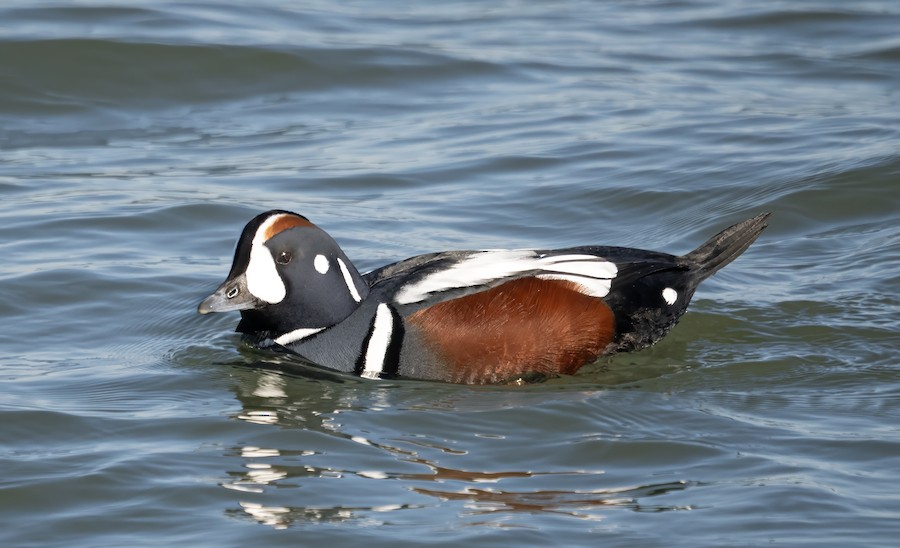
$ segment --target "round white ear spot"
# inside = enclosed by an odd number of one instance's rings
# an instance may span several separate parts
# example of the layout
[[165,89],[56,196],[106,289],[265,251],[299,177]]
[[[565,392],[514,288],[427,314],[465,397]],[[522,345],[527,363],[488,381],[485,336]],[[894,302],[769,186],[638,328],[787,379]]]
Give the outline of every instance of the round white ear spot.
[[323,275],[327,273],[330,267],[330,264],[328,260],[324,255],[319,254],[314,257],[314,267],[316,271]]
[[672,288],[666,287],[662,292],[662,296],[665,301],[669,305],[673,305],[676,301],[678,297],[678,293]]

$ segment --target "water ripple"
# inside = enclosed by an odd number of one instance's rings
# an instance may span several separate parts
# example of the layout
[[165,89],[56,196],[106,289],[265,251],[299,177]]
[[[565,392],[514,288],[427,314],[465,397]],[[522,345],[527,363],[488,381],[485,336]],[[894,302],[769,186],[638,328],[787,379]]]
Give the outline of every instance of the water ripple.
[[[1,512],[17,525],[0,531],[0,545],[121,545],[153,539],[173,545],[302,543],[396,545],[401,542],[495,545],[604,544],[683,545],[823,542],[890,546],[896,536],[897,368],[898,267],[898,43],[899,13],[891,2],[793,4],[737,2],[420,3],[415,5],[311,2],[79,3],[9,0],[0,7],[0,250],[0,383]],[[251,349],[233,331],[238,314],[198,317],[195,305],[225,277],[242,223],[269,208],[296,209],[327,229],[363,270],[418,253],[453,248],[510,248],[610,244],[686,253],[723,226],[761,211],[774,212],[767,232],[743,257],[703,284],[683,320],[659,346],[599,361],[577,374],[523,387],[462,387],[404,381],[372,383]]]

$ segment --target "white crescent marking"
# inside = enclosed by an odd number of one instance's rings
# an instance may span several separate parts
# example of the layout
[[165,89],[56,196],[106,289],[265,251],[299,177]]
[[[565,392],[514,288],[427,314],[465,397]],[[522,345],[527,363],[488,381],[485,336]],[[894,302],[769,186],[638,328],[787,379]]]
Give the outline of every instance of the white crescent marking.
[[342,273],[344,279],[352,298],[357,302],[361,302],[361,297],[356,287],[352,277],[347,267],[340,257],[338,257],[337,262]]
[[279,214],[268,218],[258,229],[251,244],[250,255],[246,275],[248,291],[256,297],[270,304],[274,304],[282,301],[286,295],[286,288],[278,272],[271,252],[265,247],[263,238],[270,226],[286,214]]

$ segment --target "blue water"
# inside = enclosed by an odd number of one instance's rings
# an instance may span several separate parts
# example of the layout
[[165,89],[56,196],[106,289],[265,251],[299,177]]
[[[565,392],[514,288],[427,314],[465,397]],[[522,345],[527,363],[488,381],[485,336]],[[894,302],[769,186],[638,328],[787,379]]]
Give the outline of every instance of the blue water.
[[[655,546],[838,545],[893,546],[900,531],[900,93],[900,5],[890,1],[731,2],[353,2],[75,2],[10,0],[0,5],[0,336],[0,540],[3,546],[461,545],[606,545]],[[271,207],[296,210],[327,230],[363,271],[419,253],[449,249],[624,245],[683,254],[732,222],[772,210],[771,226],[746,254],[701,286],[684,321],[657,347],[591,364],[576,375],[529,386],[472,387],[408,381],[377,382],[305,372],[246,345],[233,332],[237,314],[198,317],[195,306],[227,275],[235,242],[246,220]]]

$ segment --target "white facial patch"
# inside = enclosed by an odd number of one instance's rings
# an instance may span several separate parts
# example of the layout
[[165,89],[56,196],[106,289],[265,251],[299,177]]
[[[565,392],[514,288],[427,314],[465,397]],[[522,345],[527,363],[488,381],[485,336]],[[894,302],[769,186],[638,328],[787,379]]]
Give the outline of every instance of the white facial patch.
[[361,297],[356,287],[351,274],[345,263],[343,262],[341,258],[337,258],[338,265],[342,273],[344,279],[352,298],[357,302],[361,302]]
[[537,278],[569,281],[577,284],[582,293],[595,297],[603,297],[609,293],[612,280],[618,272],[616,265],[600,257],[584,254],[554,255],[540,255],[530,250],[477,251],[449,268],[431,274],[418,281],[403,288],[395,297],[396,302],[403,304],[420,302],[432,294],[448,290],[476,286],[532,272]]
[[662,292],[662,296],[665,301],[669,305],[673,305],[676,301],[678,297],[678,293],[672,288],[666,287]]
[[272,216],[263,223],[257,231],[251,245],[249,263],[246,271],[247,287],[249,292],[259,299],[271,304],[281,302],[286,295],[286,288],[277,270],[274,259],[269,249],[265,247],[263,238],[270,226],[284,214]]
[[330,264],[328,260],[324,255],[319,254],[314,257],[314,267],[316,271],[323,275],[327,273],[330,267]]

